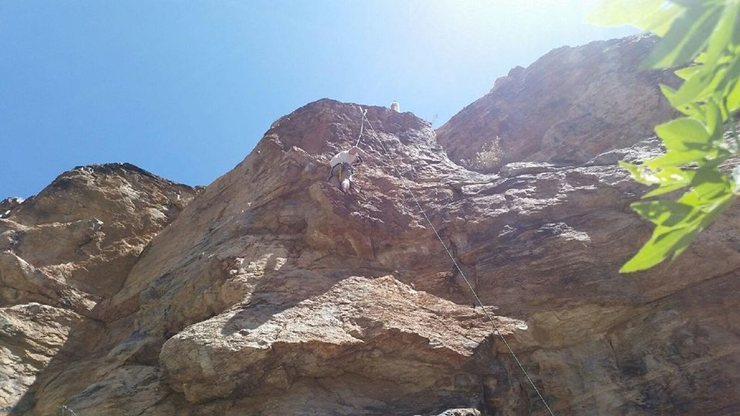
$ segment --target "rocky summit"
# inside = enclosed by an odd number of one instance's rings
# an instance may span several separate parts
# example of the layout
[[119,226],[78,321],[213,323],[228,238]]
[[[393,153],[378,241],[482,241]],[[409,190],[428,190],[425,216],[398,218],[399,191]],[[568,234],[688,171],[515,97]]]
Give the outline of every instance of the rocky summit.
[[[628,208],[645,190],[615,164],[620,159],[639,161],[662,151],[649,131],[654,124],[672,116],[654,84],[666,74],[636,69],[652,39],[630,38],[553,51],[526,69],[517,69],[437,131],[413,114],[323,99],[276,120],[253,151],[232,170],[203,189],[172,183],[126,163],[79,167],[65,173],[32,199],[3,201],[0,226],[0,415],[549,415],[507,347],[507,342],[555,415],[727,415],[740,413],[740,218],[737,205],[701,235],[680,258],[647,272],[621,276],[619,266],[639,249],[652,230]],[[368,121],[360,145],[366,155],[355,173],[357,191],[347,195],[326,180],[331,156],[356,142],[365,108]],[[471,286],[485,306],[475,303]]]
[[517,67],[511,70],[508,75],[497,80],[490,92],[461,111],[437,131],[438,139],[447,149],[452,160],[470,169],[483,172],[496,172],[508,163],[526,161],[548,162],[567,165],[584,163],[604,152],[633,144],[651,135],[655,124],[669,120],[674,114],[671,106],[664,100],[659,88],[660,83],[676,87],[678,80],[670,70],[658,71],[638,71],[639,65],[657,43],[657,39],[648,35],[596,42],[578,48],[564,47],[551,51],[527,68]]

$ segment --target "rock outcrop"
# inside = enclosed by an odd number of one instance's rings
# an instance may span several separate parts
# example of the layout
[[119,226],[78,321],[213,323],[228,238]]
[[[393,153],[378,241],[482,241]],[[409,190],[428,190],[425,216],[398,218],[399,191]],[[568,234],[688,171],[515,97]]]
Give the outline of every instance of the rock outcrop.
[[10,215],[11,212],[23,202],[23,198],[14,197],[10,197],[0,201],[0,218],[4,218]]
[[[38,196],[20,204],[2,221],[0,360],[5,368],[0,395],[5,411],[20,415],[53,415],[64,406],[79,415],[242,415],[246,414],[343,415],[545,415],[545,410],[486,316],[488,312],[557,415],[733,414],[740,411],[735,391],[740,383],[740,312],[737,308],[740,285],[740,217],[736,206],[675,261],[639,275],[621,275],[616,271],[649,235],[650,230],[627,206],[644,190],[615,165],[619,156],[636,161],[660,151],[653,140],[615,141],[584,163],[564,164],[560,161],[511,160],[498,175],[471,171],[450,160],[430,124],[408,113],[320,99],[276,121],[247,159],[200,192],[156,179],[129,166],[78,169],[64,175]],[[356,142],[363,107],[371,124],[360,144],[368,156],[356,174],[359,192],[348,196],[326,181],[329,157]],[[469,290],[426,220],[431,221],[487,308],[476,307]]]
[[36,196],[24,201],[13,198],[3,202],[4,215],[0,222],[0,360],[3,368],[0,378],[0,414],[14,406],[19,414],[32,405],[36,376],[62,370],[69,362],[86,357],[107,330],[100,318],[100,305],[121,288],[129,271],[149,241],[193,199],[196,191],[190,187],[172,183],[129,164],[107,164],[76,168],[59,176],[55,181]]
[[461,111],[438,130],[438,138],[454,161],[479,172],[496,172],[506,163],[528,161],[573,164],[583,163],[619,144],[623,148],[652,135],[654,124],[669,119],[674,114],[658,88],[659,83],[675,85],[677,78],[669,71],[641,71],[638,66],[656,43],[655,37],[637,36],[620,39],[593,42],[584,46],[559,48],[548,53],[527,68],[518,67],[511,70],[508,75],[497,80],[490,92]]

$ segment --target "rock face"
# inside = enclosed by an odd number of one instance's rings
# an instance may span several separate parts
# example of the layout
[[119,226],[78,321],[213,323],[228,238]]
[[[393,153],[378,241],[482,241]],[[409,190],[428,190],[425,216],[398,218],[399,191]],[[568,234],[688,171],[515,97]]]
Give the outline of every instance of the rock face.
[[[483,415],[543,415],[547,413],[498,335],[506,339],[556,414],[592,415],[729,414],[740,412],[736,390],[740,382],[740,243],[737,205],[675,261],[639,275],[622,276],[616,271],[651,232],[627,207],[644,190],[614,164],[619,157],[638,160],[659,151],[651,139],[623,146],[618,140],[582,165],[515,159],[498,175],[470,171],[450,161],[430,125],[409,113],[320,99],[275,122],[248,158],[200,192],[153,178],[131,167],[75,169],[1,220],[3,241],[0,276],[4,289],[0,314],[0,359],[5,369],[0,392],[6,414],[53,415],[65,406],[79,415]],[[330,156],[356,142],[363,107],[372,126],[361,141],[366,161],[355,173],[359,192],[348,196],[326,180]],[[426,219],[431,221],[487,308],[479,308]],[[484,312],[493,315],[498,334]]]
[[[477,405],[477,370],[471,359],[490,332],[490,323],[481,319],[480,312],[413,289],[390,276],[371,279],[350,277],[331,287],[327,292],[279,312],[261,305],[245,305],[191,326],[168,340],[161,349],[160,360],[174,390],[183,392],[186,400],[197,403],[230,396],[236,392],[249,397],[259,390],[287,391],[288,398],[295,386],[302,386],[320,397],[315,380],[321,388],[349,396],[357,404],[361,400],[400,412],[414,413],[420,409],[444,406],[445,401]],[[303,404],[295,399],[287,406],[269,402],[281,401],[284,394],[273,394],[270,400],[259,399],[271,414],[300,414]],[[505,320],[501,325],[508,333],[524,324]],[[352,413],[362,410],[350,408],[344,411]],[[391,377],[386,383],[378,382]]]
[[109,164],[76,168],[61,175],[38,195],[28,200],[9,199],[3,202],[6,215],[0,220],[0,340],[0,362],[3,368],[0,378],[0,413],[6,413],[14,406],[19,414],[33,405],[37,374],[51,374],[59,371],[75,360],[85,358],[102,338],[107,328],[100,320],[100,305],[121,287],[129,271],[148,242],[181,211],[195,195],[195,190],[157,177],[130,164]]
[[15,197],[10,197],[0,201],[0,218],[4,218],[10,215],[11,212],[23,202],[23,199]]
[[656,38],[642,36],[595,42],[579,47],[564,47],[551,51],[527,68],[518,67],[511,70],[508,76],[498,79],[489,93],[461,111],[438,130],[438,138],[453,161],[480,172],[496,172],[507,163],[525,161],[549,162],[559,164],[583,163],[612,148],[617,143],[627,146],[652,135],[654,125],[671,117],[672,111],[660,92],[659,83],[673,85],[677,81],[670,71],[639,71],[639,65],[656,43]]

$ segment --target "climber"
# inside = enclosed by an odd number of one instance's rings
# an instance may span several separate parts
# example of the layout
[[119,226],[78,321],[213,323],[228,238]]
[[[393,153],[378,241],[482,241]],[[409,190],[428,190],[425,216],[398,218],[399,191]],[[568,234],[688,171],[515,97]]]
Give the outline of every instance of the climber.
[[348,150],[342,151],[338,153],[331,159],[330,164],[331,168],[327,182],[330,182],[336,171],[340,189],[344,192],[348,192],[352,185],[352,177],[355,166],[363,162],[360,156],[361,151],[358,147],[354,146]]

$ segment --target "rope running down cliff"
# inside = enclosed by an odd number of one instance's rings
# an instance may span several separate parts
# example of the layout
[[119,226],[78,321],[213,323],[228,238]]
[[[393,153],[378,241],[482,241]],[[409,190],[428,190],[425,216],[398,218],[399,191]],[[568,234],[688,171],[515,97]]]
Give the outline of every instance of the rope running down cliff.
[[[422,207],[413,190],[407,187],[403,179],[401,183],[405,191],[410,194],[422,215],[431,228],[467,285],[475,299],[492,325],[496,333],[501,339],[517,365],[524,374],[527,380],[551,416],[556,416],[541,393],[504,336],[493,318],[487,310],[467,277],[450,250],[445,243]],[[373,127],[372,124],[366,117],[367,109],[361,109],[362,113],[362,118],[360,132],[357,142],[358,145],[362,137],[363,127],[366,121],[374,136],[382,147],[386,157],[390,162],[397,176],[401,179],[403,178],[394,160],[386,148],[382,140]]]
[[[366,119],[367,109],[361,109],[362,114],[362,118],[360,130],[357,141],[356,140],[355,147],[357,147],[358,146],[362,137],[363,133],[364,123]],[[369,121],[368,119],[368,123],[369,125]]]

